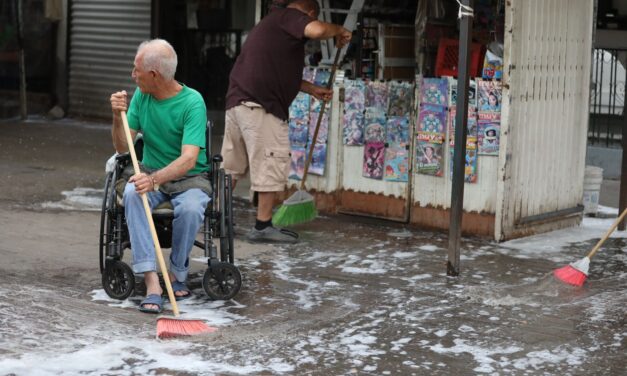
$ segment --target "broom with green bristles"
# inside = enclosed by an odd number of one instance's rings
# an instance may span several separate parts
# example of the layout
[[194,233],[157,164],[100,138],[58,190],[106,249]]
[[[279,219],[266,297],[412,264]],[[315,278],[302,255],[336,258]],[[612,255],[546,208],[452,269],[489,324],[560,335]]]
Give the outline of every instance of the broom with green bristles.
[[[304,171],[299,190],[289,197],[277,210],[272,218],[273,224],[279,226],[288,226],[307,222],[316,218],[317,214],[313,196],[305,191],[305,184],[317,139],[318,133],[327,103],[324,99],[318,117],[307,159],[304,167]],[[339,60],[341,50],[337,48],[332,69],[326,88],[331,89]]]

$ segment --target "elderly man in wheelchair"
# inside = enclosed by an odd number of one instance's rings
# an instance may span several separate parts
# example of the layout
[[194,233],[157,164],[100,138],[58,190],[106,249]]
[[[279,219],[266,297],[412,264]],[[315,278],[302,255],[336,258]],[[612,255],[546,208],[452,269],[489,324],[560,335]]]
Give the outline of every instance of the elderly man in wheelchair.
[[[230,177],[225,177],[223,171],[218,174],[216,168],[219,156],[210,161],[207,145],[206,108],[201,95],[196,91],[174,80],[177,61],[176,53],[170,44],[164,40],[156,39],[141,44],[136,54],[132,76],[138,86],[128,106],[126,91],[113,93],[110,99],[113,115],[112,140],[117,153],[128,153],[121,116],[122,111],[128,111],[128,121],[133,138],[140,132],[143,137],[143,155],[140,173],[130,173],[133,165],[126,163],[125,169],[118,165],[115,175],[131,175],[123,190],[123,213],[117,213],[118,218],[112,218],[117,204],[106,197],[102,208],[113,223],[106,223],[101,238],[101,268],[106,292],[119,290],[121,283],[129,283],[117,279],[121,274],[114,271],[125,245],[132,247],[132,265],[134,273],[143,273],[147,297],[140,303],[139,311],[158,314],[163,308],[162,296],[163,292],[157,272],[155,249],[144,207],[140,195],[146,193],[150,207],[154,210],[164,203],[171,205],[171,213],[165,216],[166,224],[156,227],[171,230],[171,249],[169,273],[176,300],[191,298],[192,293],[186,284],[189,270],[189,258],[194,244],[202,246],[209,259],[209,268],[202,283],[209,294],[217,287],[223,292],[216,297],[230,297],[239,290],[241,279],[237,270],[232,264],[232,219],[230,197]],[[222,262],[217,262],[217,252],[212,240],[212,236],[220,236]],[[195,240],[203,224],[204,244]],[[212,288],[207,286],[212,278],[217,285]],[[127,232],[122,228],[121,222],[126,222]],[[113,191],[115,182],[107,181]],[[124,163],[124,158],[118,157],[118,163]],[[209,174],[211,161],[214,170]],[[219,186],[217,194],[214,189]]]

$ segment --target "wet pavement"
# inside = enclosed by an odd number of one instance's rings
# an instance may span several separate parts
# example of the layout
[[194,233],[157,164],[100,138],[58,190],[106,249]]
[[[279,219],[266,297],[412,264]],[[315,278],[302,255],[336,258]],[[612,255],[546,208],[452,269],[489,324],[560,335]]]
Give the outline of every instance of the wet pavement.
[[276,375],[476,375],[623,375],[625,370],[627,259],[627,233],[615,233],[593,260],[588,281],[579,289],[554,280],[552,271],[586,255],[614,219],[586,218],[581,227],[500,244],[467,237],[462,242],[461,276],[454,278],[445,276],[447,236],[389,222],[344,216],[322,217],[300,228],[301,244],[284,246],[252,245],[238,239],[252,225],[254,212],[245,200],[236,200],[236,263],[243,275],[243,289],[232,301],[209,301],[200,285],[204,266],[201,252],[194,250],[190,285],[196,297],[179,303],[184,316],[200,317],[219,330],[209,335],[160,341],[155,339],[155,318],[138,312],[139,295],[120,302],[108,298],[102,289],[98,267],[99,193],[104,177],[104,163],[112,152],[107,126],[70,122],[24,124],[0,123],[0,166],[11,178],[2,182],[0,204],[0,374],[33,375],[145,375]]

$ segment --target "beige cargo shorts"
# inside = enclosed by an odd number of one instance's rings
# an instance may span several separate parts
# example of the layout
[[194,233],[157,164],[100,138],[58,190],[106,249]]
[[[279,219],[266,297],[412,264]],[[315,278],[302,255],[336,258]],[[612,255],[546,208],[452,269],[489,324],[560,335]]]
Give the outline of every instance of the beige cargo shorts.
[[222,167],[237,180],[245,176],[250,168],[251,192],[276,192],[283,191],[287,183],[290,165],[290,147],[287,122],[281,120],[272,114],[268,113],[258,104],[251,102],[245,102],[226,111],[225,126],[225,133],[221,153],[223,157]]

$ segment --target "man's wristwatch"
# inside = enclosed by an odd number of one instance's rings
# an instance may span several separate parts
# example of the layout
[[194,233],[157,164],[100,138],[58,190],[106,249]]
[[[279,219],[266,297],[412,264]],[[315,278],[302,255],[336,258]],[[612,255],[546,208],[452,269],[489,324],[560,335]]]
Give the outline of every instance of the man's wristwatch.
[[160,187],[160,185],[156,183],[155,177],[151,175],[149,175],[151,179],[153,187],[153,191],[158,191]]

